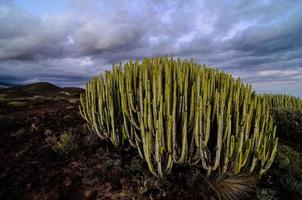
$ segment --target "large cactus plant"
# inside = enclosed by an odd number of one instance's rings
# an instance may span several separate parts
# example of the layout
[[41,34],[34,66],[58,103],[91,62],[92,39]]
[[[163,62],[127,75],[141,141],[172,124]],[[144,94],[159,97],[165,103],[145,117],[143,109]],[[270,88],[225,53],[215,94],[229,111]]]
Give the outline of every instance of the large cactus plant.
[[95,78],[86,84],[86,92],[81,97],[80,113],[94,131],[103,139],[109,140],[117,147],[122,147],[127,142],[137,149],[139,154],[147,163],[150,171],[157,177],[161,177],[169,173],[174,165],[193,165],[202,167],[209,177],[214,172],[220,176],[227,175],[231,176],[244,172],[256,173],[260,175],[267,171],[274,159],[277,149],[277,140],[272,119],[269,113],[268,108],[263,99],[256,95],[250,85],[245,85],[239,80],[234,80],[231,75],[195,63],[191,60],[183,60],[164,57],[158,58],[147,58],[142,61],[131,61],[122,66],[114,66],[111,72],[107,72]]
[[265,100],[268,105],[273,109],[285,108],[298,109],[302,109],[302,100],[298,97],[282,94],[261,94],[261,95]]

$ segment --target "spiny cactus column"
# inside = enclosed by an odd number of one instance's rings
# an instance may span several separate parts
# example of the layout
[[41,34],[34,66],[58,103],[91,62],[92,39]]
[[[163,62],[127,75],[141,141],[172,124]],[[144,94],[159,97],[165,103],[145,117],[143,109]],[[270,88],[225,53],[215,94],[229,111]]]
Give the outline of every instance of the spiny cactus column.
[[300,98],[293,96],[281,94],[262,94],[261,96],[270,107],[271,108],[289,108],[298,109],[302,109],[302,101]]
[[239,80],[234,80],[231,76],[218,70],[214,70],[187,60],[176,60],[166,57],[145,59],[141,62],[137,61],[131,61],[123,66],[113,67],[113,71],[94,79],[86,85],[86,93],[81,96],[81,103],[80,110],[83,117],[102,139],[110,139],[115,146],[120,147],[127,141],[138,150],[139,154],[147,163],[152,174],[159,177],[169,174],[174,164],[183,165],[199,165],[206,171],[208,176],[215,172],[220,176],[237,174],[243,171],[256,172],[261,175],[267,171],[274,159],[277,148],[277,140],[275,136],[275,130],[265,101],[253,92],[251,86],[245,85]]
[[121,102],[120,97],[121,99],[118,89],[118,84],[117,74],[115,73],[106,72],[104,77],[102,74],[101,76],[92,80],[86,84],[86,89],[85,94],[82,94],[80,100],[81,105],[80,108],[80,113],[83,118],[87,121],[91,128],[93,130],[103,139],[110,139],[115,146],[117,147],[123,144],[125,138],[122,134],[122,124],[119,122],[123,121],[122,116],[122,112],[120,102]]

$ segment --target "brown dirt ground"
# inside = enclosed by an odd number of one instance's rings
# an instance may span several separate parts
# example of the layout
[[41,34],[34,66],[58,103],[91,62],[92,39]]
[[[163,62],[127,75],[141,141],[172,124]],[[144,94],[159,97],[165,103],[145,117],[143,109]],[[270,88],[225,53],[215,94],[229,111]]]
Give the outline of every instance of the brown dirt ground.
[[[205,189],[195,176],[196,172],[192,169],[178,168],[171,177],[164,180],[157,180],[149,172],[146,165],[132,148],[129,152],[119,151],[113,148],[108,142],[102,141],[86,129],[78,111],[78,104],[70,104],[67,98],[56,101],[46,101],[30,106],[18,108],[1,105],[0,111],[0,199],[91,199],[209,199],[210,197],[204,193]],[[57,138],[65,132],[72,133],[76,138],[75,142],[77,146],[75,150],[63,155],[56,153],[48,142],[49,134]]]

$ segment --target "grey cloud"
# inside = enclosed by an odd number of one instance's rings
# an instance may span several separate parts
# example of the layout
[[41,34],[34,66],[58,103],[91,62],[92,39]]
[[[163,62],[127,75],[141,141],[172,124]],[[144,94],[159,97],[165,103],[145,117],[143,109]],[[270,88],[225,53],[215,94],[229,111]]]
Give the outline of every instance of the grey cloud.
[[30,60],[40,55],[44,56],[56,57],[60,57],[65,48],[67,48],[66,37],[68,33],[68,24],[61,24],[64,19],[59,17],[55,19],[59,22],[53,23],[53,19],[49,17],[39,18],[28,13],[23,10],[14,6],[6,6],[0,5],[0,52],[0,59],[26,59]]
[[[7,1],[0,0],[0,56],[1,80],[5,76],[24,81],[45,80],[69,85],[73,80],[77,84],[106,69],[110,69],[111,64],[134,58],[140,59],[147,56],[172,55],[178,57],[193,57],[196,61],[220,68],[241,77],[246,82],[256,84],[257,88],[261,88],[261,82],[267,87],[266,81],[289,82],[293,85],[302,83],[299,79],[301,75],[299,70],[302,66],[302,39],[299,35],[302,31],[302,2],[297,0],[285,1],[229,1],[225,3],[219,0],[195,1],[154,1],[150,0],[143,3],[139,1],[115,1],[78,0],[74,1],[66,0],[73,11],[59,15],[44,16],[36,16]],[[273,70],[298,70],[298,74],[280,74],[274,79],[275,74],[268,76],[263,76],[257,72]]]
[[302,17],[302,13],[299,13],[279,22],[280,23],[277,27],[276,25],[256,26],[249,28],[238,35],[233,41],[233,48],[242,51],[246,51],[250,52],[255,55],[271,54],[275,52],[286,52],[290,49],[294,49],[301,48],[302,44],[302,40],[301,36],[302,26],[301,21]]
[[105,51],[111,50],[112,51],[118,48],[123,48],[131,43],[135,43],[136,39],[140,36],[138,27],[130,23],[120,23],[112,26],[112,22],[99,19],[94,19],[88,21],[81,26],[73,35],[74,42],[82,48],[85,53],[101,53]]

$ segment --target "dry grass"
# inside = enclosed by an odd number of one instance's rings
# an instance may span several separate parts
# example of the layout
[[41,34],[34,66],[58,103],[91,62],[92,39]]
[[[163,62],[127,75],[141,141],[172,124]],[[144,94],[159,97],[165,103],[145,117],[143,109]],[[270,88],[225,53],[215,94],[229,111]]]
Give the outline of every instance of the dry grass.
[[217,197],[220,200],[234,200],[247,199],[251,198],[251,194],[255,191],[256,183],[256,179],[253,177],[248,175],[242,174],[240,175],[233,176],[231,177],[217,178],[213,180],[205,177],[203,177],[205,182],[208,186],[209,191],[213,192]]
[[24,107],[28,105],[28,103],[27,102],[17,101],[12,101],[14,102],[9,102],[7,105],[11,107]]

